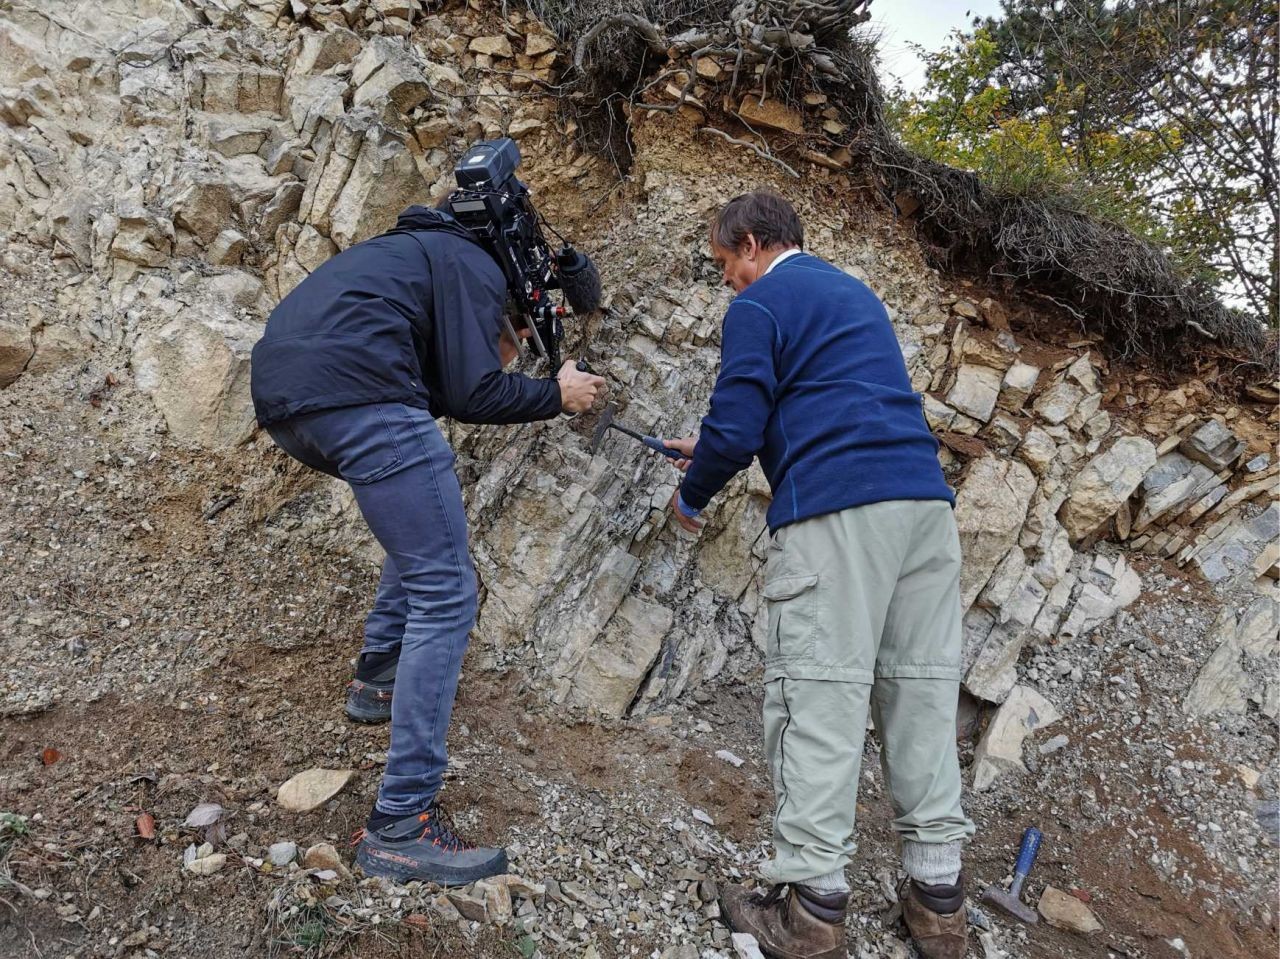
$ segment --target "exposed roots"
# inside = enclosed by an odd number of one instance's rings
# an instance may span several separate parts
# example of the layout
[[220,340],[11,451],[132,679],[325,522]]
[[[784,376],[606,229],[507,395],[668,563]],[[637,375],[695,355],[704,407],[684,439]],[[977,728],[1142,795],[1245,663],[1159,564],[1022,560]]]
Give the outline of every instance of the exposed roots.
[[[927,254],[936,266],[1011,280],[1061,306],[1085,329],[1098,331],[1116,358],[1142,357],[1169,368],[1193,363],[1197,346],[1231,354],[1244,366],[1274,375],[1278,356],[1260,322],[1221,303],[1212,290],[1180,274],[1168,256],[1118,225],[1082,215],[1065,197],[997,194],[973,174],[915,156],[895,139],[884,119],[884,97],[875,75],[873,44],[853,31],[869,17],[870,0],[644,0],[630,3],[619,0],[530,0],[528,7],[573,47],[573,70],[567,80],[595,150],[610,153],[621,171],[630,162],[625,110],[675,110],[691,102],[712,113],[696,96],[702,88],[734,99],[745,94],[797,104],[805,92],[820,91],[848,129],[846,147],[890,204],[910,201],[912,221]],[[746,141],[709,122],[701,130],[753,151],[795,177],[799,174],[759,136]],[[702,57],[713,57],[728,75],[704,80],[698,68]]]
[[914,217],[926,249],[937,265],[1012,279],[1047,297],[1078,319],[1082,329],[1100,331],[1115,358],[1141,357],[1165,367],[1178,367],[1194,359],[1187,345],[1212,346],[1236,355],[1243,363],[1256,365],[1259,372],[1274,370],[1275,356],[1263,327],[1248,315],[1224,306],[1212,291],[1181,276],[1168,256],[1119,225],[1083,215],[1056,198],[1002,195],[987,188],[977,176],[917,156],[899,145],[884,128],[864,130],[860,143],[865,158],[877,173],[888,195],[900,202],[909,196],[921,205]]

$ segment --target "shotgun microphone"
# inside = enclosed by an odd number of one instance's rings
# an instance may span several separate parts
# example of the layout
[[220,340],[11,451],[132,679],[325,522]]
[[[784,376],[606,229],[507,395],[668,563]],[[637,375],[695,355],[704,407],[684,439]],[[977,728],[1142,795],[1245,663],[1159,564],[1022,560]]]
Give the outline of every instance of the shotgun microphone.
[[602,284],[598,269],[589,257],[578,251],[567,242],[557,254],[557,276],[566,300],[575,314],[582,315],[599,310],[602,298]]

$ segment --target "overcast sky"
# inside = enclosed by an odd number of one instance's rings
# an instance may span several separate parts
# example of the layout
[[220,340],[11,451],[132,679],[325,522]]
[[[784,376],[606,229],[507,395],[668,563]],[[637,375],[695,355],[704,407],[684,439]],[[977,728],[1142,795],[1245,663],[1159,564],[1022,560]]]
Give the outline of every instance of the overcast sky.
[[878,29],[882,35],[879,52],[885,87],[891,86],[895,78],[900,79],[909,90],[918,87],[924,80],[923,66],[907,45],[909,41],[919,44],[927,51],[934,51],[946,45],[947,34],[958,28],[967,28],[973,16],[994,14],[999,8],[999,0],[873,0],[870,9],[872,15],[871,26]]

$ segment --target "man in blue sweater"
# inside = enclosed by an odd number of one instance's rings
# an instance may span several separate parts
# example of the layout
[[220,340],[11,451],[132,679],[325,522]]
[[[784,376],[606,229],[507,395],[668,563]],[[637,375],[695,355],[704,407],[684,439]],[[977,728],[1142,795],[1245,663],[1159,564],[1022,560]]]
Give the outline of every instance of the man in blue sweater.
[[961,781],[954,735],[961,665],[960,555],[953,500],[885,309],[867,286],[802,249],[802,226],[791,204],[774,194],[759,192],[736,197],[719,212],[711,228],[712,250],[728,285],[738,292],[723,321],[721,370],[698,438],[667,442],[685,454],[685,476],[671,503],[678,522],[693,533],[701,527],[698,515],[733,476],[758,456],[774,494],[767,518],[771,533],[763,593],[768,611],[764,712],[765,750],[775,785],[774,856],[761,870],[772,888],[766,895],[730,885],[721,905],[733,930],[755,934],[765,955],[785,959],[847,957],[844,923],[849,889],[844,872],[853,855],[857,787],[868,711],[881,741],[883,767],[907,876],[900,893],[909,930],[926,959],[963,959],[967,939],[960,853],[974,827],[961,808]]

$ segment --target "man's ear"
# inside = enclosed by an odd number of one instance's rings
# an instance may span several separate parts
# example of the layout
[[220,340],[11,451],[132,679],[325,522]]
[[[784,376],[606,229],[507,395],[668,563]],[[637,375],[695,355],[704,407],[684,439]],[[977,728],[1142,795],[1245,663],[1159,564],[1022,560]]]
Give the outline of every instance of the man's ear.
[[752,233],[748,233],[739,246],[739,256],[748,260],[754,260],[759,254],[761,250],[760,245]]

